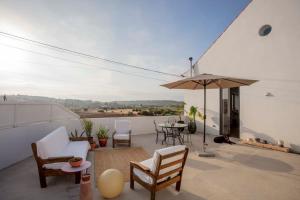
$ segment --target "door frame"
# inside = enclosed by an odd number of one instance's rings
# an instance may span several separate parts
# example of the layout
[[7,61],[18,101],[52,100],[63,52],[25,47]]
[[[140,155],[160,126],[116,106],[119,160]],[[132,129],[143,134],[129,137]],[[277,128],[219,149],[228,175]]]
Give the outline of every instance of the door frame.
[[[220,88],[219,91],[219,135],[222,135],[223,131],[224,126],[223,115],[223,89],[228,89],[229,99],[228,97],[229,102],[228,102],[230,107],[230,111],[228,112],[231,112],[232,104],[232,93],[231,88]],[[240,123],[239,121],[238,134],[238,138],[240,138]],[[239,119],[238,119],[240,122],[240,99],[239,102]],[[230,125],[232,121],[232,113],[230,113]],[[239,99],[240,97],[240,89],[238,86],[239,90]],[[230,128],[230,135],[231,133],[231,126]]]

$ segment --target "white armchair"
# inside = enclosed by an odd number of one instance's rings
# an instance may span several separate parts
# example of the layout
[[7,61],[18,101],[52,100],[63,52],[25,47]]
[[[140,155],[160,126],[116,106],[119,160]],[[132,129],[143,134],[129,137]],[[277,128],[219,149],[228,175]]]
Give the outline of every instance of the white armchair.
[[113,148],[114,148],[116,144],[120,143],[121,144],[128,144],[129,148],[131,145],[131,121],[127,120],[115,120],[115,130],[112,136],[112,141],[113,139],[112,145],[113,143]]

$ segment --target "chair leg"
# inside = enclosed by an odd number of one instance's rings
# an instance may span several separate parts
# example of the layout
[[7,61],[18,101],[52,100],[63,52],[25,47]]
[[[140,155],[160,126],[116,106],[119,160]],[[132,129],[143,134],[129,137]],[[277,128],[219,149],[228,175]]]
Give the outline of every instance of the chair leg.
[[178,191],[179,193],[181,186],[181,180],[177,182],[176,185],[176,191]]
[[134,167],[130,166],[130,187],[133,191],[134,190],[134,186],[133,173],[133,168]]
[[47,186],[46,180],[46,176],[42,173],[39,173],[40,187],[42,188],[46,188]]
[[158,142],[158,132],[156,135],[156,145]]
[[75,175],[75,184],[79,184],[81,179],[81,172],[76,172]]
[[115,140],[113,139],[112,145],[113,143],[113,148],[115,148]]
[[155,200],[155,191],[151,191],[151,200]]

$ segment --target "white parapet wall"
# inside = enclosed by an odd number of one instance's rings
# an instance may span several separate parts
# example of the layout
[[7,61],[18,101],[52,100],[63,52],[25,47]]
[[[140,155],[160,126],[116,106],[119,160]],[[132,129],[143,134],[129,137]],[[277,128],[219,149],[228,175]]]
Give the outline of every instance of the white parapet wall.
[[[7,167],[32,155],[31,143],[35,142],[42,138],[52,131],[61,126],[65,126],[69,132],[74,132],[76,128],[81,134],[82,130],[79,116],[62,106],[57,104],[36,104],[20,103],[16,104],[2,103],[0,105],[0,169]],[[176,116],[143,116],[141,117],[132,117],[110,118],[95,118],[91,119],[94,123],[93,133],[94,131],[94,134],[101,125],[110,129],[109,137],[111,137],[114,127],[115,120],[122,119],[130,120],[132,125],[132,135],[155,133],[155,130],[153,121],[162,122],[168,121],[169,118],[179,118]]]
[[79,124],[79,116],[60,105],[56,104],[49,104],[19,103],[15,104],[5,103],[1,103],[0,106],[0,169],[4,168],[24,159],[32,155],[31,147],[31,143],[40,139],[55,129],[62,125],[66,126],[68,130],[72,130],[74,125]]

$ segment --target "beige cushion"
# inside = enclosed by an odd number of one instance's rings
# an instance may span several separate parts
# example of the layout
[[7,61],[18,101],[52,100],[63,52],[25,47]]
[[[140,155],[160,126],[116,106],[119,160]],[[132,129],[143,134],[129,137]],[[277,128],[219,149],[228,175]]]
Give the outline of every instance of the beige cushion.
[[53,157],[55,156],[64,150],[64,149],[69,143],[70,142],[69,137],[67,131],[65,127],[61,127],[56,129],[43,138],[37,142],[37,150],[38,156],[44,159],[48,158],[49,157]]
[[44,164],[43,167],[47,169],[56,169],[54,170],[60,169],[68,162],[60,162],[58,163]]
[[131,129],[131,121],[127,120],[115,120],[115,130],[117,134],[129,134],[129,133]]
[[129,134],[115,134],[114,137],[114,139],[119,140],[129,140]]
[[[142,181],[146,183],[151,184],[153,183],[153,181],[152,177],[149,176],[142,171],[138,169],[134,168],[133,171],[134,174],[139,177]],[[140,163],[145,166],[149,168],[151,168],[151,167],[153,163],[153,159],[151,158],[146,160],[145,160],[141,162]]]
[[[185,150],[186,146],[184,145],[176,145],[178,146],[174,146],[156,150],[152,158],[141,162],[140,163],[148,167],[152,173],[155,173],[159,155],[166,155]],[[134,169],[134,173],[143,181],[149,184],[153,184],[153,182],[152,178],[140,170],[138,169]],[[185,154],[182,154],[169,158],[162,161],[161,165],[169,163],[183,158]],[[160,170],[159,175],[163,174],[178,168],[182,166],[182,163],[180,163],[170,167]],[[178,175],[178,172],[176,172],[167,177],[165,177],[157,181],[157,183],[164,181],[170,178],[172,178]]]

